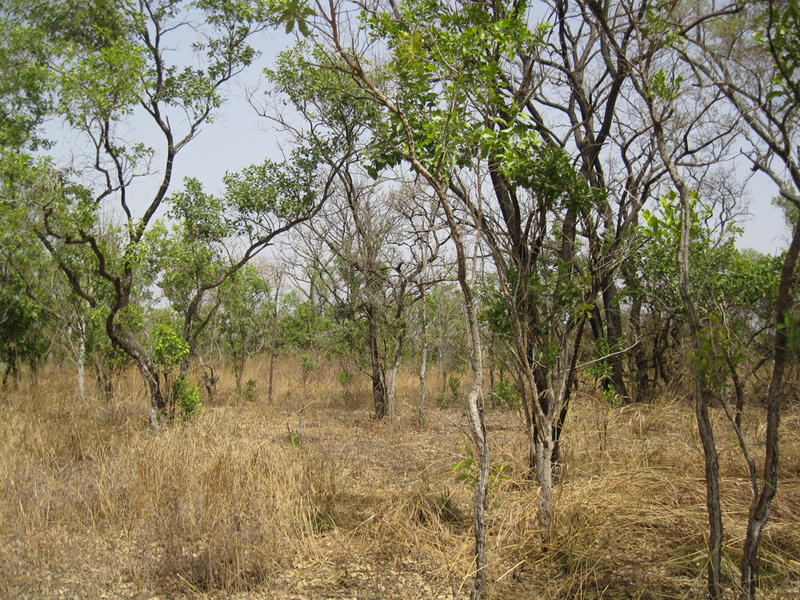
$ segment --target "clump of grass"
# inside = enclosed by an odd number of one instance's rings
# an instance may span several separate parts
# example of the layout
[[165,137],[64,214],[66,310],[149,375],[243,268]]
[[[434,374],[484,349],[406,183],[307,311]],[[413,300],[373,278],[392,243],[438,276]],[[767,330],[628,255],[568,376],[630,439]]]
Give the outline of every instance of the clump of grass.
[[97,548],[117,547],[125,565],[112,566],[108,578],[127,579],[144,592],[170,587],[237,590],[260,585],[289,563],[316,533],[332,524],[336,510],[336,467],[330,456],[312,444],[290,449],[268,433],[279,425],[262,419],[254,412],[218,407],[157,435],[145,427],[132,427],[129,422],[112,423],[102,417],[105,406],[94,401],[66,414],[59,406],[30,412],[2,406],[0,412],[0,545],[17,550],[2,559],[5,565],[21,564],[19,580],[10,576],[5,585],[20,589],[36,585],[36,570],[46,569],[54,546],[61,548],[79,539]]
[[177,428],[157,437],[143,438],[115,466],[112,476],[117,482],[113,506],[126,507],[116,517],[116,523],[128,522],[132,535],[142,538],[142,545],[153,548],[145,561],[157,565],[159,578],[180,577],[206,589],[235,589],[263,582],[290,559],[306,537],[319,528],[319,515],[333,515],[335,504],[335,470],[329,458],[313,447],[291,448],[272,440],[264,441],[252,427],[248,428],[218,411],[216,415],[205,415],[186,427]]

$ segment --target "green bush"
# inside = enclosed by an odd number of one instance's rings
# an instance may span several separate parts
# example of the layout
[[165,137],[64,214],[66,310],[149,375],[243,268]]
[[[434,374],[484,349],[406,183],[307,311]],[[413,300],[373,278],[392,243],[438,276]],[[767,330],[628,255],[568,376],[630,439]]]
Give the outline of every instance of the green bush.
[[435,403],[437,407],[442,408],[446,408],[452,404],[453,398],[443,393],[435,398]]
[[202,408],[202,404],[200,400],[200,392],[198,386],[187,383],[185,379],[179,377],[174,380],[173,387],[173,397],[177,405],[181,412],[179,416],[182,420],[187,420],[200,413]]
[[448,381],[452,394],[453,400],[457,400],[460,396],[460,390],[461,382],[460,378],[456,376],[451,374]]
[[521,403],[521,396],[516,386],[511,383],[506,379],[502,378],[495,387],[493,393],[493,398],[495,402],[503,406],[510,407],[518,407]]
[[256,391],[257,381],[252,379],[251,379],[247,381],[246,380],[244,389],[242,393],[242,397],[247,401],[254,402],[256,398]]

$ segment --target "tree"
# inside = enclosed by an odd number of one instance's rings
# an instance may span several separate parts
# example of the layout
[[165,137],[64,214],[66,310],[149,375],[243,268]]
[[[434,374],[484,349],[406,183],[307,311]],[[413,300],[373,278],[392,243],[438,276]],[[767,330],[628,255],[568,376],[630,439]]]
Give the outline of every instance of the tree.
[[[314,49],[323,60],[319,61],[312,51],[305,59],[307,63],[355,84],[359,97],[365,98],[381,112],[381,120],[373,132],[382,143],[375,148],[375,159],[371,167],[375,175],[387,165],[404,162],[420,176],[433,191],[437,203],[444,213],[453,245],[456,251],[456,273],[463,296],[468,325],[471,368],[474,380],[466,397],[472,442],[477,449],[479,476],[475,489],[474,516],[476,547],[476,577],[472,592],[473,598],[480,598],[484,591],[486,578],[485,533],[486,492],[489,478],[489,446],[483,414],[482,384],[483,366],[481,343],[476,304],[469,272],[469,257],[462,224],[456,216],[448,188],[451,175],[449,170],[457,156],[452,147],[451,130],[447,128],[448,117],[458,115],[451,107],[457,96],[450,96],[451,103],[444,101],[445,110],[437,114],[434,128],[429,130],[426,141],[417,138],[421,115],[414,105],[420,98],[420,89],[401,90],[404,98],[395,101],[389,96],[378,71],[372,70],[362,59],[364,54],[356,48],[357,40],[345,40],[347,14],[332,6],[317,5],[316,16],[308,19],[319,40]],[[429,154],[425,144],[440,148],[442,152]],[[413,71],[422,63],[415,60],[411,66]],[[399,60],[390,67],[399,67],[403,60]],[[431,99],[431,92],[425,92],[424,98]]]
[[237,392],[242,393],[242,379],[247,359],[261,351],[266,345],[274,312],[271,291],[268,283],[253,265],[247,265],[229,278],[220,291],[221,303],[216,321],[215,333],[232,362]]
[[[783,374],[789,350],[787,328],[791,328],[790,312],[795,268],[800,248],[800,228],[795,227],[789,248],[784,257],[774,305],[775,322],[772,375],[768,392],[765,464],[761,485],[737,416],[729,404],[723,389],[736,372],[725,353],[727,342],[714,326],[715,315],[699,311],[692,286],[691,251],[693,215],[699,192],[691,183],[721,156],[717,153],[691,165],[675,159],[675,148],[684,148],[689,137],[676,135],[675,122],[707,122],[707,127],[691,138],[698,145],[711,148],[741,124],[742,137],[751,146],[740,154],[752,163],[753,169],[765,172],[778,186],[783,197],[800,206],[795,191],[800,180],[795,154],[797,97],[791,91],[793,70],[781,68],[788,55],[781,55],[769,31],[780,18],[771,2],[764,7],[732,4],[715,10],[702,6],[662,5],[647,15],[651,25],[645,33],[668,59],[663,62],[635,65],[633,78],[652,124],[653,140],[674,187],[672,197],[680,207],[678,259],[681,297],[694,344],[695,408],[705,456],[709,531],[708,593],[713,598],[721,598],[720,555],[723,534],[718,477],[718,461],[714,432],[708,413],[707,387],[719,387],[721,400],[736,435],[751,478],[752,498],[743,553],[740,598],[756,597],[759,543],[777,487],[778,435]],[[750,36],[758,23],[767,22],[765,53],[761,52]],[[793,21],[791,16],[779,28],[781,37]],[[602,22],[605,13],[593,6],[594,15]],[[720,115],[727,115],[728,127],[720,128]],[[788,174],[789,181],[778,174],[778,166]],[[621,55],[620,47],[611,44],[616,54]],[[771,62],[775,70],[764,67]]]
[[[797,55],[794,51],[800,41],[797,4],[791,0],[787,2],[768,2],[764,5],[731,6],[729,12],[710,22],[700,35],[687,39],[685,48],[677,47],[678,55],[691,66],[702,80],[720,91],[745,125],[744,135],[751,147],[744,154],[754,169],[765,173],[778,187],[781,197],[799,207],[800,164],[796,153],[798,133],[796,116],[800,110],[800,80],[797,73]],[[791,348],[791,308],[794,302],[795,270],[800,250],[800,225],[795,223],[788,249],[784,256],[774,307],[775,322],[772,371],[767,396],[767,427],[765,437],[766,450],[761,483],[747,447],[734,424],[751,478],[752,496],[743,551],[740,598],[755,599],[758,581],[758,551],[762,535],[778,485],[779,427],[784,373]],[[744,36],[752,33],[757,35],[749,39]]]
[[[342,331],[342,342],[351,349],[363,349],[361,340],[353,344],[361,328],[354,321],[358,315],[365,320],[369,363],[368,374],[372,381],[374,406],[377,418],[393,418],[395,410],[395,378],[399,369],[407,328],[406,311],[415,300],[415,279],[422,269],[417,261],[409,261],[403,247],[415,243],[403,229],[402,207],[411,200],[410,188],[388,191],[392,184],[386,180],[371,181],[378,174],[364,165],[372,135],[371,130],[379,113],[376,105],[360,101],[357,83],[344,81],[329,69],[319,69],[305,60],[300,46],[281,53],[275,69],[268,69],[266,73],[273,86],[270,96],[288,103],[302,116],[302,122],[288,121],[281,112],[263,109],[262,113],[298,140],[324,149],[322,156],[336,182],[334,203],[308,229],[321,244],[308,244],[308,254],[320,276],[316,282],[326,287],[325,295],[344,329],[353,327],[355,331]],[[309,53],[324,61],[323,54]]]
[[[34,108],[45,107],[48,115],[58,118],[77,140],[74,148],[87,150],[70,170],[56,169],[17,152],[4,177],[6,203],[25,209],[30,227],[76,291],[93,309],[104,311],[106,332],[113,343],[134,359],[149,389],[151,424],[158,427],[166,408],[154,358],[136,332],[135,288],[144,276],[145,238],[171,188],[175,158],[211,119],[224,100],[224,87],[257,56],[247,39],[266,26],[272,18],[266,5],[257,1],[233,4],[201,1],[192,3],[146,1],[135,5],[110,1],[87,6],[56,2],[12,3],[4,14],[3,28],[9,32],[8,58],[0,63],[10,67],[33,54],[42,77]],[[285,167],[270,163],[245,170],[239,179],[227,181],[229,208],[238,215],[233,233],[250,241],[239,262],[227,268],[233,273],[272,238],[312,212],[317,200],[313,152],[296,152],[294,163]],[[199,40],[192,48],[200,67],[185,66],[191,57],[175,55],[173,38],[202,15],[202,25],[193,28]],[[123,132],[129,123],[146,120],[155,127],[160,146],[128,142]],[[120,256],[112,254],[97,218],[108,209],[120,222],[109,230],[122,239]],[[156,191],[144,199],[132,184],[143,175],[157,179]],[[102,297],[82,281],[79,274],[86,267],[110,294]],[[206,290],[220,284],[225,275],[198,288],[195,298],[200,302]],[[185,192],[199,198],[203,191],[190,185]],[[193,223],[200,229],[216,226],[207,220]],[[35,42],[33,50],[21,44]]]
[[20,362],[27,362],[30,366],[34,385],[38,385],[42,362],[51,349],[53,345],[55,320],[33,300],[26,295],[23,283],[15,274],[3,277],[0,287],[0,358],[6,367],[2,380],[2,388],[6,388],[9,376],[12,376],[15,386],[19,386],[20,376]]

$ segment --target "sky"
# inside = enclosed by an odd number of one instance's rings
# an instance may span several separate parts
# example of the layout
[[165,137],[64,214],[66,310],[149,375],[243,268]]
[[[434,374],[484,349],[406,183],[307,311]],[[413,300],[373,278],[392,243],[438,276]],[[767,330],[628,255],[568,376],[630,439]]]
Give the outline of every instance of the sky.
[[[246,99],[246,93],[239,85],[229,88],[229,98],[220,110],[213,123],[205,125],[199,136],[182,150],[176,163],[173,190],[180,189],[184,177],[192,176],[203,182],[207,192],[218,193],[222,191],[222,178],[226,171],[235,172],[249,165],[261,163],[266,158],[280,159],[280,137],[278,132],[271,128],[268,120],[258,115]],[[749,215],[740,225],[744,231],[738,242],[739,248],[752,248],[763,253],[777,253],[786,247],[789,233],[783,219],[782,212],[770,203],[778,189],[764,177],[754,177],[749,186]],[[272,66],[276,54],[293,42],[293,37],[270,31],[258,42],[263,54],[244,76],[245,86],[258,87],[264,67]],[[157,185],[154,178],[138,187],[145,195]],[[263,92],[266,84],[262,81],[259,88]]]

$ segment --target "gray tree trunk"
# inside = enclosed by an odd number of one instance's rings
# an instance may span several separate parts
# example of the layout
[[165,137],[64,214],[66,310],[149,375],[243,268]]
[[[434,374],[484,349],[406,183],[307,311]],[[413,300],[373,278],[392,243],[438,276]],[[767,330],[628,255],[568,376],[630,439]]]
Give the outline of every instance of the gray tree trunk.
[[420,384],[420,390],[418,410],[418,419],[420,428],[425,427],[425,409],[427,386],[426,380],[428,344],[427,341],[427,313],[424,294],[421,300],[422,304],[422,319],[421,334],[422,338],[419,374]]

